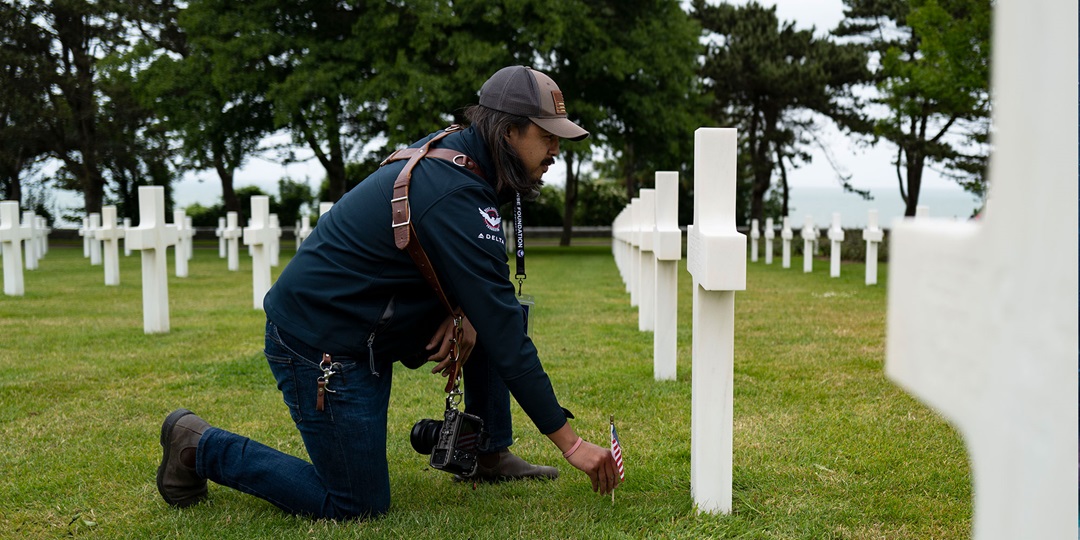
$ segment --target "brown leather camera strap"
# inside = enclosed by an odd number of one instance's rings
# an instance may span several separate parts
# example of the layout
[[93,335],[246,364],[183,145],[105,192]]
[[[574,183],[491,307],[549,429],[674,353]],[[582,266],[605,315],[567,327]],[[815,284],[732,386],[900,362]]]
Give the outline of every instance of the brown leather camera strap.
[[455,386],[459,368],[457,344],[461,338],[463,330],[460,312],[451,305],[443,289],[429,258],[420,243],[412,223],[408,195],[412,172],[422,158],[431,157],[445,160],[462,167],[483,178],[482,171],[473,159],[455,150],[443,148],[431,148],[432,144],[452,133],[464,129],[456,124],[448,127],[418,148],[407,148],[396,151],[383,161],[380,166],[400,160],[408,160],[395,180],[391,202],[392,224],[397,248],[406,250],[447,311],[455,320],[455,338],[451,354],[454,360],[447,384],[447,393]]

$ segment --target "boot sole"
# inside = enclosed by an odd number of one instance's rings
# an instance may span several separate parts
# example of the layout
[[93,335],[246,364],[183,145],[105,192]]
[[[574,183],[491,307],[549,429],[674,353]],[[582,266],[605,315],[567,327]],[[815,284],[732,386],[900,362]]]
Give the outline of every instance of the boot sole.
[[170,459],[170,446],[168,443],[169,436],[179,419],[190,414],[195,414],[191,411],[186,409],[177,409],[168,415],[162,425],[159,441],[163,449],[163,457],[161,462],[157,471],[156,480],[159,493],[168,504],[181,508],[193,505],[201,500],[206,493],[197,496],[180,499],[174,499],[167,494],[163,484],[163,479],[166,466]]

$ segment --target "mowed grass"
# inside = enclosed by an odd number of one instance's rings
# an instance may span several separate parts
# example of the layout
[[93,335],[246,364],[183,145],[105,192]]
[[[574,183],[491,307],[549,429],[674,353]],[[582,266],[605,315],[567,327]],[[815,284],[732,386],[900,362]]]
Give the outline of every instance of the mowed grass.
[[[574,427],[589,440],[606,444],[608,415],[615,414],[628,473],[614,500],[592,493],[585,476],[569,466],[515,405],[516,452],[530,460],[557,465],[563,476],[556,481],[471,486],[432,469],[407,443],[412,423],[442,413],[442,378],[396,366],[389,424],[393,506],[389,514],[376,520],[336,523],[288,516],[261,500],[212,484],[208,501],[183,511],[168,507],[157,494],[154,477],[160,457],[158,437],[161,420],[174,408],[187,406],[214,424],[304,458],[305,451],[261,355],[264,315],[252,307],[250,259],[242,255],[240,272],[230,272],[212,244],[196,249],[187,278],[176,278],[169,250],[170,333],[143,334],[139,253],[121,259],[121,286],[105,287],[102,266],[91,266],[79,247],[54,246],[35,271],[25,272],[26,296],[0,299],[0,538],[96,537],[101,538],[698,538],[968,538],[971,531],[971,481],[966,453],[956,431],[885,378],[883,372],[887,265],[881,266],[880,285],[866,288],[861,264],[844,264],[842,278],[828,278],[828,261],[817,260],[814,274],[802,273],[802,260],[794,257],[791,269],[748,262],[747,290],[736,294],[733,511],[730,515],[698,514],[690,495],[691,283],[683,265],[679,274],[679,380],[655,383],[652,373],[652,334],[637,331],[637,319],[608,247],[530,247],[525,292],[537,296],[530,328],[562,404],[575,413]],[[291,255],[286,243],[275,277]]]

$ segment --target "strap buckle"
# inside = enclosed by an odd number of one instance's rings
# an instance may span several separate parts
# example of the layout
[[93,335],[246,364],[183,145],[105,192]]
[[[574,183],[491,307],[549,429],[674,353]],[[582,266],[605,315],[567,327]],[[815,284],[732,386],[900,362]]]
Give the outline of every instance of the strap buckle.
[[[393,220],[392,224],[392,228],[396,228],[409,225],[411,222],[411,210],[407,195],[395,198],[390,201],[392,209]],[[398,219],[400,215],[405,215],[405,222],[399,222]],[[399,203],[403,203],[403,205],[399,205]]]

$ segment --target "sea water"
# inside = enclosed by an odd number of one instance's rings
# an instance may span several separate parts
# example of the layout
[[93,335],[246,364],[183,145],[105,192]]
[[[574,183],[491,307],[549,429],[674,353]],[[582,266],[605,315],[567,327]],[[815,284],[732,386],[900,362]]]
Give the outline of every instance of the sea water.
[[[876,188],[871,190],[872,200],[865,200],[857,194],[843,192],[840,188],[828,187],[792,187],[789,205],[790,224],[794,228],[801,228],[805,221],[805,216],[810,215],[818,228],[828,228],[832,221],[832,213],[841,213],[841,223],[844,228],[861,228],[867,226],[868,210],[877,210],[879,228],[888,229],[894,220],[904,217],[905,206],[898,188]],[[927,207],[931,218],[969,219],[984,205],[979,197],[959,189],[924,189],[920,194],[918,205]]]

